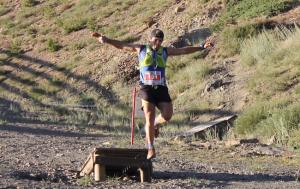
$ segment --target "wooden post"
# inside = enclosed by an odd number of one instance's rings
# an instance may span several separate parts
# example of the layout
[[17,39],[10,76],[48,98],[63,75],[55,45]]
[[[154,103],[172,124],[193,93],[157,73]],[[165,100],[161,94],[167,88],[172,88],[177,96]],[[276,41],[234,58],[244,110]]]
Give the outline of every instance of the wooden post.
[[95,164],[94,167],[94,173],[95,181],[100,181],[100,165],[99,164]]
[[104,165],[96,164],[95,163],[94,169],[94,173],[95,181],[102,181],[106,180],[106,174],[105,167]]
[[147,168],[145,167],[141,168],[139,168],[140,174],[140,179],[141,183],[146,182],[151,182],[151,173],[150,173],[151,171],[148,166]]

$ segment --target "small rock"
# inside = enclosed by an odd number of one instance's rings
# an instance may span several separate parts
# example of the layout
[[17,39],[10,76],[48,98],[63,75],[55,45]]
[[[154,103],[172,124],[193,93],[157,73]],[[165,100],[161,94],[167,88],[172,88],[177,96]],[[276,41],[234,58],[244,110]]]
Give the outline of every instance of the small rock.
[[182,141],[186,138],[183,136],[177,136],[172,140],[177,141]]
[[103,142],[102,145],[110,145],[111,143],[107,141],[108,142]]
[[275,139],[275,135],[274,135],[268,140],[269,141],[265,144],[270,145],[274,143],[276,138]]
[[122,180],[124,181],[127,181],[131,179],[127,176],[126,176],[125,177],[124,176]]
[[153,19],[155,18],[150,17],[145,21],[144,22],[148,27],[149,28],[157,22]]
[[57,155],[56,153],[56,157],[61,157],[65,155],[61,153],[58,153]]
[[185,7],[181,6],[177,7],[176,7],[174,11],[176,13],[183,12],[185,9]]
[[218,79],[216,80],[211,82],[206,85],[204,90],[205,92],[209,92],[213,90],[214,89],[216,89],[220,87],[224,84],[222,79]]
[[234,157],[236,154],[236,152],[232,152],[232,153],[229,154]]
[[240,141],[238,140],[227,140],[229,141],[225,141],[225,146],[229,147],[234,146],[236,146],[240,144]]
[[222,104],[218,106],[217,109],[223,109],[226,105],[227,104]]

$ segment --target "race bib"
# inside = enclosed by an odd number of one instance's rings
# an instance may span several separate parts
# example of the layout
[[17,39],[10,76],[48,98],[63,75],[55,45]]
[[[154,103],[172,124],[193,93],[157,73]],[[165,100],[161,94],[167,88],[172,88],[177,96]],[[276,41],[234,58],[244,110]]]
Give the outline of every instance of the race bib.
[[147,71],[149,72],[145,72],[144,75],[144,83],[148,85],[161,85],[162,83],[161,71]]

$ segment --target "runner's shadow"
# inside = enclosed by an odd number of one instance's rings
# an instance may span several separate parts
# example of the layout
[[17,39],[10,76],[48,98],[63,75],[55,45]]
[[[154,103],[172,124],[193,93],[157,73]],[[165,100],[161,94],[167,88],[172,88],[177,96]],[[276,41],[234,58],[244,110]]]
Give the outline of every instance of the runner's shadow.
[[190,171],[176,172],[170,172],[168,171],[164,172],[160,171],[156,172],[156,170],[153,174],[153,178],[158,179],[162,179],[166,180],[171,179],[190,179],[203,180],[203,179],[212,181],[221,182],[252,182],[276,181],[287,182],[291,181],[295,181],[298,179],[294,176],[288,175],[274,175],[264,174],[260,173],[251,175],[243,174],[220,173],[202,173]]

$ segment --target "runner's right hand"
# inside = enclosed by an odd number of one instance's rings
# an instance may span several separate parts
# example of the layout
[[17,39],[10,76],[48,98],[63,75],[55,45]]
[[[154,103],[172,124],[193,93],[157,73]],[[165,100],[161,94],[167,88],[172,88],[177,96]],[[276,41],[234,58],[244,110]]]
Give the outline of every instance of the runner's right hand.
[[203,45],[203,46],[205,49],[214,47],[215,40],[214,37],[210,36],[212,37],[210,37],[207,39],[205,41]]
[[103,35],[99,33],[95,32],[91,34],[93,35],[91,36],[98,38],[99,42],[102,43],[106,43],[107,39],[108,38]]

